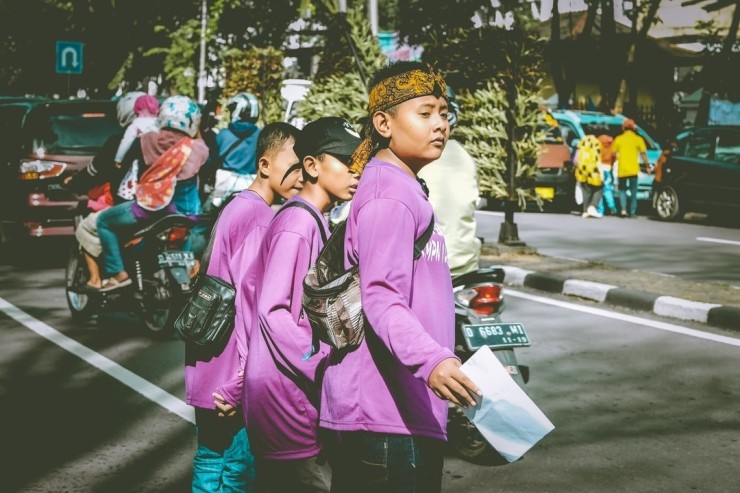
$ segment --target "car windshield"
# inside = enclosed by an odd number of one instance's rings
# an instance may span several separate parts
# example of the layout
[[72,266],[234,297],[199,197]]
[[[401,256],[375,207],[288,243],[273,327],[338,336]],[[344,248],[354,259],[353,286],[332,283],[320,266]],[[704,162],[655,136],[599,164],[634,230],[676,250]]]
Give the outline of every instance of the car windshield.
[[69,155],[95,155],[110,136],[120,131],[120,127],[112,114],[92,111],[67,114],[49,114],[44,112],[34,115],[30,115],[27,127],[27,134],[31,138],[32,151],[37,153]]
[[559,127],[547,125],[540,125],[537,129],[537,141],[541,143],[548,144],[563,144],[564,140],[561,131]]
[[[594,135],[596,136],[606,134],[615,137],[622,133],[622,128],[621,123],[582,123],[583,130],[586,135]],[[646,142],[646,146],[648,150],[658,150],[659,148],[653,139],[642,129],[638,127],[638,134],[644,138]]]

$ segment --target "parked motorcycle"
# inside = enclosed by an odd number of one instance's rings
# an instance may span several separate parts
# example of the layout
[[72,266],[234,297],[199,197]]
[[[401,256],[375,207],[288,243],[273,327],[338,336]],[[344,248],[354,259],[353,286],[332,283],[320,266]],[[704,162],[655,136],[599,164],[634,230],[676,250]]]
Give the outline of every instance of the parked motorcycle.
[[[455,353],[464,362],[477,350],[483,346],[488,346],[508,371],[511,376],[522,388],[529,379],[529,367],[518,364],[514,348],[529,346],[530,342],[522,323],[505,323],[501,321],[501,314],[504,308],[503,284],[505,273],[500,267],[479,269],[453,278],[453,285],[456,315],[456,330]],[[448,421],[448,443],[455,452],[463,458],[475,463],[493,465],[508,463],[486,440],[458,406],[450,405]]]
[[196,259],[193,253],[185,249],[189,233],[196,222],[178,213],[162,217],[124,239],[122,254],[126,270],[132,277],[133,281],[131,285],[106,292],[92,290],[87,287],[88,273],[83,255],[77,243],[73,245],[66,265],[66,298],[74,321],[83,321],[98,313],[105,311],[124,311],[140,318],[146,331],[154,338],[165,339],[171,337],[173,324],[191,291],[191,274],[195,272]]

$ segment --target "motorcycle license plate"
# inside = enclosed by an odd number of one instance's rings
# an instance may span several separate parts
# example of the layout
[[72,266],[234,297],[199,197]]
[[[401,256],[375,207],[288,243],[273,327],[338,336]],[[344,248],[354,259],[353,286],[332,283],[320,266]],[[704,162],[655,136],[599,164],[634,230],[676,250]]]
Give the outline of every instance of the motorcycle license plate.
[[492,323],[490,324],[476,324],[462,325],[462,332],[467,346],[469,350],[474,351],[484,346],[494,349],[508,347],[521,347],[530,346],[531,343],[522,324],[520,323]]
[[165,252],[158,254],[158,261],[160,266],[179,266],[186,267],[192,265],[194,258],[194,253],[187,251],[165,251]]

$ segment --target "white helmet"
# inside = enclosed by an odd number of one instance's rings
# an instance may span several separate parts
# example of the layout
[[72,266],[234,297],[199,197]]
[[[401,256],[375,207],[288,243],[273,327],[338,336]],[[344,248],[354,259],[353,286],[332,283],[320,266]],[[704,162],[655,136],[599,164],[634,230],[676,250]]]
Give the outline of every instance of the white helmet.
[[251,93],[244,92],[235,95],[227,101],[226,107],[230,112],[230,116],[231,122],[243,121],[256,122],[259,117],[260,111],[259,100]]
[[201,111],[197,104],[191,99],[185,96],[178,95],[169,97],[162,102],[158,115],[157,124],[160,129],[167,128],[181,131],[194,138],[198,131],[201,120]]
[[134,109],[135,101],[141,96],[146,94],[146,93],[139,91],[124,93],[117,102],[117,116],[120,126],[125,128],[132,122],[136,115]]

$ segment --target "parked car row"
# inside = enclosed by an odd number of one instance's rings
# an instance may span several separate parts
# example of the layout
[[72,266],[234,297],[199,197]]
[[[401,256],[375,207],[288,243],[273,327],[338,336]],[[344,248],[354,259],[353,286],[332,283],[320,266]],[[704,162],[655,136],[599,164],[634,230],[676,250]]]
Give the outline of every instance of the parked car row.
[[72,235],[74,231],[74,215],[78,198],[63,186],[63,179],[86,166],[110,136],[121,131],[116,116],[116,105],[115,101],[73,100],[51,100],[36,98],[0,98],[0,133],[3,143],[0,147],[0,242],[21,238]]

